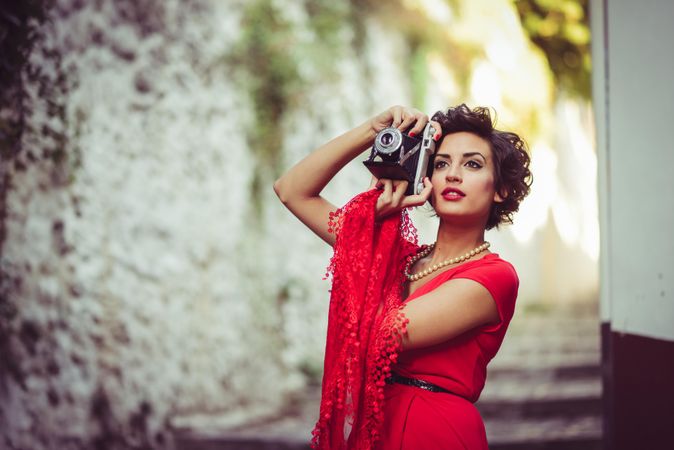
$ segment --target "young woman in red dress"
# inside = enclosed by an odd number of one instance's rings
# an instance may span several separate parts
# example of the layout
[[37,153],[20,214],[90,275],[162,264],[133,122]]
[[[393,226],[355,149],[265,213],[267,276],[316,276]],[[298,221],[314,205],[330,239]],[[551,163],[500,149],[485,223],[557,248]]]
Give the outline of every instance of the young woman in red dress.
[[[416,109],[394,106],[315,150],[275,181],[274,190],[287,208],[315,233],[336,250],[331,267],[342,267],[340,274],[335,273],[331,303],[321,414],[314,433],[313,447],[324,449],[488,449],[484,424],[474,404],[485,384],[487,364],[497,353],[514,312],[519,282],[515,268],[490,250],[484,239],[484,231],[512,221],[512,215],[529,191],[531,177],[525,144],[516,134],[495,130],[488,109],[459,106],[432,116],[437,151],[431,160],[433,170],[421,194],[405,196],[407,181],[374,179],[368,192],[341,210],[320,196],[320,192],[341,168],[372,145],[375,135],[389,125],[420,136],[430,118]],[[410,228],[404,208],[423,205],[428,200],[440,220],[435,244],[418,246],[413,238],[399,236]],[[393,347],[378,335],[383,328],[391,329],[397,343]],[[354,300],[354,286],[366,292],[361,300]],[[373,286],[374,274],[381,274],[379,285]]]

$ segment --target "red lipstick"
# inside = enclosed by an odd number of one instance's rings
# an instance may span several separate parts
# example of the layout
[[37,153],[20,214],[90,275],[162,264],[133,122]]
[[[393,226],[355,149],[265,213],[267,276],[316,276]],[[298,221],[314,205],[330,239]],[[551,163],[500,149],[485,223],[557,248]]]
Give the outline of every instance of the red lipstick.
[[442,196],[445,200],[452,201],[456,201],[461,199],[465,197],[465,193],[462,191],[456,188],[446,187],[442,192]]

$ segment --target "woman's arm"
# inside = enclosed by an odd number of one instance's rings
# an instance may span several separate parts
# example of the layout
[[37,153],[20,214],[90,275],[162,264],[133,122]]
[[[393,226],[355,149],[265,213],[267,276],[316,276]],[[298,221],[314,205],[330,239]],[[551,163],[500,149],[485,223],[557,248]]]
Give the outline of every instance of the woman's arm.
[[284,205],[302,222],[330,245],[334,245],[335,235],[328,231],[328,220],[330,212],[336,211],[337,207],[319,195],[330,180],[349,162],[365,150],[373,141],[376,133],[368,121],[321,146],[292,167],[274,183],[274,190]]
[[491,294],[484,286],[473,280],[469,279],[458,278],[447,281],[433,290],[406,303],[402,310],[409,321],[406,328],[408,332],[402,336],[402,346],[403,350],[422,348],[445,342],[459,335],[476,327],[493,323],[498,323],[501,319],[494,299]]
[[[371,146],[377,133],[390,125],[406,131],[412,124],[411,133],[421,134],[429,117],[417,110],[396,106],[390,108],[359,126],[333,139],[315,150],[292,167],[274,183],[274,190],[282,202],[296,217],[321,238],[330,245],[334,245],[335,235],[328,231],[328,221],[330,212],[336,211],[337,207],[319,195],[330,180],[349,162]],[[382,180],[384,190],[382,202],[388,198],[388,205],[394,198],[399,205],[405,187],[393,191],[393,184],[388,180]],[[419,196],[408,196],[407,204],[403,206],[412,206],[412,200],[424,202]],[[430,193],[430,182],[428,182],[428,192],[426,198]],[[385,212],[389,214],[392,210],[388,208]]]

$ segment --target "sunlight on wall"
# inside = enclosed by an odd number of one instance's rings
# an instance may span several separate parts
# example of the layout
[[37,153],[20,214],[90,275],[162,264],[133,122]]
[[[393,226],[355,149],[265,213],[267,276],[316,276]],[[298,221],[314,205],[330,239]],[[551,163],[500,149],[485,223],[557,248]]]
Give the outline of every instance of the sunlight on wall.
[[535,188],[521,204],[516,220],[510,228],[513,235],[519,243],[526,243],[531,239],[535,231],[543,227],[548,219],[548,211],[557,196],[557,180],[556,176],[557,164],[557,157],[554,151],[545,143],[538,143],[532,147],[531,170],[534,175]]
[[485,50],[489,60],[502,70],[509,71],[516,69],[518,56],[525,52],[526,50],[523,40],[507,39],[500,38],[498,39],[494,39],[487,43]]
[[[577,269],[597,262],[599,254],[599,235],[596,184],[596,157],[592,136],[591,108],[582,100],[565,98],[556,88],[546,57],[525,35],[513,3],[506,0],[477,0],[462,2],[460,9],[449,9],[444,3],[434,0],[404,0],[404,6],[421,12],[435,22],[442,23],[449,39],[460,54],[461,67],[438,50],[431,51],[427,57],[430,88],[426,96],[426,109],[430,113],[465,101],[469,106],[487,106],[496,112],[497,128],[518,132],[529,144],[534,181],[530,195],[523,201],[514,217],[514,224],[507,227],[499,246],[504,254],[523,259],[535,258],[542,267],[549,267],[562,282],[578,279]],[[553,292],[532,293],[531,298],[559,298]],[[589,275],[584,285],[590,293],[596,284]],[[540,254],[532,255],[531,248],[539,248]],[[588,296],[574,293],[577,298]],[[552,275],[538,274],[544,278]]]
[[539,142],[532,147],[532,155],[531,170],[534,175],[534,188],[531,193],[522,203],[515,222],[511,227],[511,231],[516,240],[521,243],[527,243],[537,230],[544,227],[550,215],[562,241],[568,247],[580,247],[585,255],[596,262],[599,256],[599,231],[596,183],[596,155],[587,129],[583,128],[579,104],[563,100],[558,108],[559,123],[558,128],[557,151],[544,142]]
[[445,1],[441,0],[404,0],[403,3],[407,8],[414,8],[423,11],[428,18],[440,23],[448,23],[452,21],[453,17],[453,13]]
[[501,79],[495,67],[489,62],[484,61],[477,64],[472,76],[470,91],[472,96],[477,104],[482,105],[488,105],[498,110],[502,109],[502,96]]
[[563,155],[567,164],[561,167],[557,174],[563,186],[560,190],[557,201],[553,208],[553,218],[562,238],[567,245],[572,246],[578,245],[588,257],[597,262],[599,257],[599,236],[597,182],[597,159],[591,137],[591,123],[589,111],[584,111],[577,102],[562,100],[557,104],[557,114],[559,121],[560,132],[557,140],[558,152]]
[[428,59],[429,73],[429,83],[433,88],[428,90],[425,102],[429,113],[447,108],[446,99],[457,98],[459,95],[460,89],[456,81],[454,74],[441,59],[437,54],[434,53],[429,55]]

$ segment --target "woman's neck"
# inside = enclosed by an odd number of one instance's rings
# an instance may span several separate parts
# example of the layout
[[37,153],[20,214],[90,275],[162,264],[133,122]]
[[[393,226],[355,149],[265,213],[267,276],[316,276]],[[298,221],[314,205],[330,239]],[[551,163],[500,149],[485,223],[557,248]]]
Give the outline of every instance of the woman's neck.
[[479,227],[471,226],[466,227],[459,224],[448,223],[441,220],[436,239],[436,243],[434,248],[430,255],[430,265],[436,264],[452,258],[458,257],[467,253],[484,243],[484,227],[480,226]]

